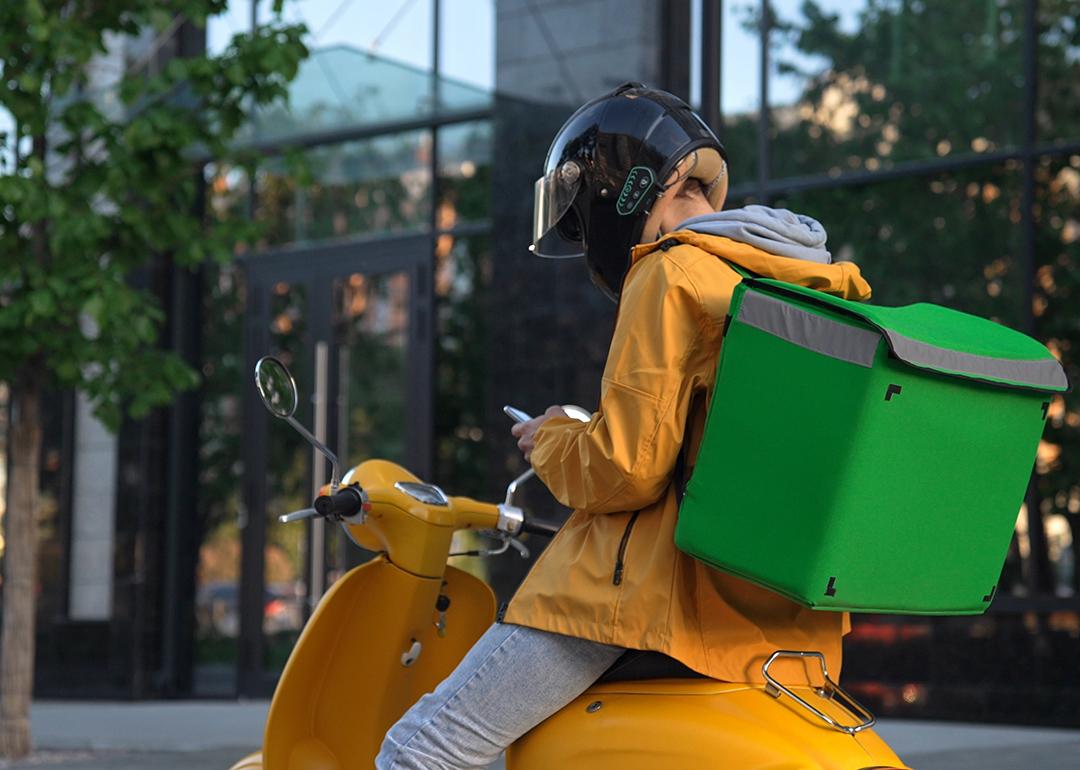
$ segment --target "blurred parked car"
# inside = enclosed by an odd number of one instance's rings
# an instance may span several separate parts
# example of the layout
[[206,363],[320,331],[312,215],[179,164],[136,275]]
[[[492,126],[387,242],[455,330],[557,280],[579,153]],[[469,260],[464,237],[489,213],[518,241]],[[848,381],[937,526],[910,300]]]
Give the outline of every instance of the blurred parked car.
[[[239,588],[235,582],[211,582],[200,587],[196,599],[197,623],[205,636],[238,637],[240,628],[239,605]],[[303,596],[291,586],[273,585],[266,588],[264,592],[263,617],[263,630],[267,635],[285,631],[297,631],[303,626]]]

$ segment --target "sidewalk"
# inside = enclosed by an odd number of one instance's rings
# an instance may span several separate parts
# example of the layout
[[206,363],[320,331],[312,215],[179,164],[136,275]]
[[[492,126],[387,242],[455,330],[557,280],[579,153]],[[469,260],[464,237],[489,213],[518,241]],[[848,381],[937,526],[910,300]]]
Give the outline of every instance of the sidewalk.
[[[226,770],[232,763],[259,745],[268,706],[266,701],[231,702],[215,701],[154,702],[127,703],[105,702],[38,702],[33,709],[34,741],[39,750],[29,759],[14,763],[0,762],[1,770],[143,770],[149,767],[159,770]],[[1066,730],[908,721],[884,721],[877,730],[912,767],[923,770],[1076,770],[1080,765],[1080,730]]]

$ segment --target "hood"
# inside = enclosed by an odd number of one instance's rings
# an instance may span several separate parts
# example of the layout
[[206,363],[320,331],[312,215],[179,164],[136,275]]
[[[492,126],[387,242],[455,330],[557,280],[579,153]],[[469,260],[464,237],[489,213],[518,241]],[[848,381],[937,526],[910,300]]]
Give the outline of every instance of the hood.
[[632,263],[656,250],[660,241],[675,240],[701,249],[718,257],[736,264],[758,277],[771,278],[811,288],[856,301],[865,301],[871,297],[871,287],[862,275],[858,265],[845,261],[825,263],[780,255],[732,238],[691,229],[682,228],[665,235],[656,242],[638,245],[632,250]]
[[686,229],[705,234],[720,236],[751,245],[774,255],[827,264],[832,262],[830,251],[825,248],[827,235],[822,225],[814,218],[792,212],[786,209],[777,209],[759,205],[750,205],[742,208],[710,213],[688,219],[674,229],[679,230]]

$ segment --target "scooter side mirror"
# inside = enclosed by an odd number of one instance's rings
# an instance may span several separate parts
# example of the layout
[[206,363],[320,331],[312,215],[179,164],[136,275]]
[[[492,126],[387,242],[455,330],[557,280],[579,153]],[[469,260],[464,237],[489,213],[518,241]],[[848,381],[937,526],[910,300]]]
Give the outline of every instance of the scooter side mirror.
[[255,383],[261,398],[267,410],[276,417],[286,419],[292,417],[298,405],[298,394],[294,379],[286,366],[274,356],[263,356],[255,365]]
[[332,470],[330,485],[332,492],[339,488],[340,472],[340,462],[335,454],[295,419],[294,415],[298,405],[298,393],[294,378],[286,366],[278,359],[272,356],[264,356],[257,361],[255,368],[255,383],[264,404],[271,414],[286,421],[331,462]]

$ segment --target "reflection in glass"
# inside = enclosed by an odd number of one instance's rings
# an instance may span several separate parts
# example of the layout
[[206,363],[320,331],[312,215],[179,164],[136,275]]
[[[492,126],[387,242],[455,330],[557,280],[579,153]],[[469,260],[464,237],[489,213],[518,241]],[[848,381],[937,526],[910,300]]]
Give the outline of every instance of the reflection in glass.
[[[375,457],[401,463],[405,460],[407,440],[408,347],[410,304],[410,281],[407,272],[371,275],[356,273],[333,280],[334,338],[338,373],[336,409],[336,450],[346,468]],[[325,547],[326,585],[330,585],[351,567],[370,558],[372,554],[361,550],[345,536],[340,527],[328,527]]]
[[[265,516],[266,537],[264,552],[264,596],[262,609],[264,642],[264,669],[270,673],[281,670],[301,630],[305,615],[306,584],[304,573],[309,526],[295,523],[283,524],[277,519],[280,515],[307,507],[311,499],[310,465],[312,454],[311,446],[287,423],[263,413],[269,422],[267,481],[268,489],[266,510],[260,513]],[[307,341],[308,295],[307,286],[280,281],[271,288],[269,322],[270,354],[280,359],[293,373],[302,404],[307,402],[304,394],[311,394],[313,385],[308,368]],[[297,414],[298,420],[310,425],[310,416],[302,407]]]
[[320,147],[307,151],[296,164],[279,157],[267,160],[259,168],[256,178],[256,220],[264,226],[262,246],[280,245],[423,227],[429,223],[431,200],[430,131],[415,131]]
[[4,517],[6,513],[8,456],[7,451],[9,403],[9,388],[6,382],[0,382],[0,568],[2,565],[5,548],[4,533]]
[[1058,143],[1080,139],[1080,0],[1042,0],[1038,3],[1039,13],[1039,63],[1037,96],[1039,103],[1036,111],[1037,129],[1040,141]]
[[1025,327],[1023,262],[1020,257],[1020,165],[1011,161],[1007,164],[928,177],[916,177],[871,185],[814,191],[785,197],[776,204],[815,217],[825,226],[833,259],[858,262],[874,289],[874,302],[892,306],[925,300],[983,316],[1016,328]]
[[[37,549],[37,562],[36,589],[38,593],[35,610],[39,624],[43,629],[68,613],[64,568],[65,558],[70,563],[68,536],[71,519],[64,493],[65,479],[70,472],[65,462],[64,423],[74,419],[61,392],[51,392],[43,397],[42,436],[38,507],[35,513],[35,541]],[[126,557],[122,533],[118,532],[117,550],[120,560]]]
[[484,485],[489,473],[485,460],[487,449],[483,427],[486,423],[484,409],[488,407],[490,331],[486,312],[487,292],[491,279],[491,257],[490,236],[483,235],[460,238],[446,236],[440,240],[437,255],[435,288],[437,320],[437,332],[434,442],[435,446],[435,481],[454,493],[481,497],[489,491]]
[[[316,51],[334,46],[345,45],[407,65],[417,70],[428,71],[432,70],[432,53],[431,49],[433,13],[432,0],[412,0],[389,3],[363,2],[336,0],[283,0],[282,19],[288,23],[305,23],[309,31],[308,46]],[[272,12],[273,0],[258,0],[260,21],[267,19]]]
[[720,137],[729,155],[730,182],[733,186],[752,182],[756,179],[758,171],[757,127],[758,123],[760,79],[760,51],[758,2],[747,0],[723,3],[721,63],[721,112],[724,123]]
[[437,226],[441,230],[447,230],[463,222],[477,222],[489,219],[491,203],[492,124],[487,120],[473,123],[455,124],[438,129],[437,134],[440,179],[439,188],[440,195]]
[[235,692],[238,636],[240,623],[239,582],[241,552],[240,514],[243,509],[241,478],[243,470],[241,409],[243,386],[250,381],[243,369],[243,325],[245,306],[243,272],[234,265],[208,265],[204,268],[202,317],[203,321],[199,444],[198,529],[202,536],[196,573],[196,615],[193,690],[197,695],[231,695]]
[[[316,50],[301,64],[296,78],[289,84],[289,103],[278,103],[261,111],[254,121],[254,138],[262,141],[277,140],[321,130],[349,127],[368,127],[402,121],[413,121],[435,116],[433,76],[431,72],[346,45],[338,44]],[[446,78],[438,86],[445,111],[485,108],[491,104],[491,91]]]
[[[209,163],[204,166],[203,174],[207,193],[207,215],[214,223],[237,223],[247,219],[250,205],[250,176],[247,169],[215,163]],[[249,246],[246,242],[240,241],[232,245],[232,252],[237,255],[243,254]]]
[[[442,78],[471,86],[489,94],[494,88],[494,45],[494,0],[437,0],[440,4],[440,51],[439,71]],[[455,103],[459,90],[442,96],[443,105],[452,108],[466,106]]]
[[334,337],[336,346],[343,352],[339,404],[342,431],[339,437],[339,446],[346,454],[350,466],[375,456],[397,462],[405,460],[406,440],[407,350],[410,307],[410,281],[407,272],[370,276],[358,272],[334,282]]
[[[1036,168],[1037,195],[1036,269],[1033,307],[1037,334],[1063,363],[1073,383],[1080,382],[1080,330],[1076,321],[1080,287],[1080,155],[1045,158]],[[1058,596],[1074,596],[1080,593],[1080,575],[1077,568],[1080,537],[1080,399],[1075,391],[1054,399],[1049,410],[1048,421],[1036,462],[1037,486],[1040,508],[1046,532],[1048,573],[1044,589]]]
[[899,161],[987,152],[1016,145],[1020,136],[1023,94],[1022,61],[1023,3],[1019,0],[959,0],[947,3],[859,3],[842,0],[802,3],[788,0],[775,2],[770,81],[772,177],[886,168]]

